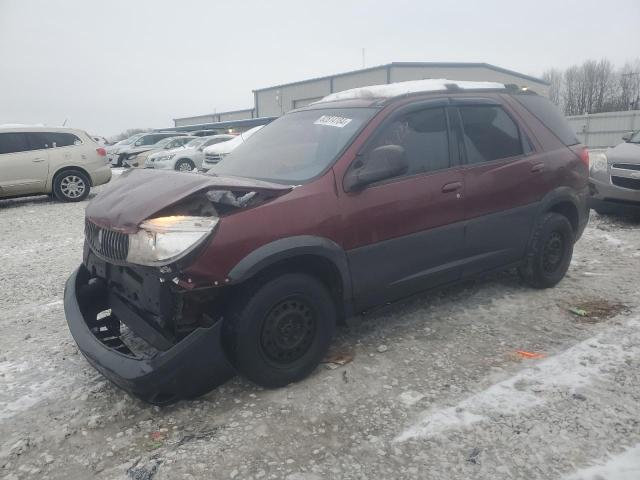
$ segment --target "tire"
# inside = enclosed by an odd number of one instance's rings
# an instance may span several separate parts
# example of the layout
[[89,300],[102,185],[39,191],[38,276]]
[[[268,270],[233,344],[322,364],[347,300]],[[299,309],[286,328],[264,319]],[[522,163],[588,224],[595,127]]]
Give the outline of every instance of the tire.
[[78,202],[86,199],[90,191],[90,181],[86,174],[78,170],[66,170],[56,175],[53,184],[53,191],[57,199],[64,202]]
[[187,159],[181,159],[176,162],[175,167],[174,167],[176,171],[184,172],[188,172],[194,170],[195,166],[193,162],[191,160]]
[[335,333],[336,317],[336,306],[326,287],[314,277],[305,274],[289,273],[247,285],[230,303],[224,317],[225,344],[231,363],[242,376],[259,385],[268,388],[278,388],[305,378],[315,369],[327,352]]
[[125,158],[125,155],[119,155],[115,166],[118,167],[123,167],[123,163]]
[[565,275],[571,262],[575,237],[572,226],[567,218],[557,213],[546,213],[540,220],[535,227],[524,265],[519,270],[520,275],[525,282],[535,288],[550,288],[560,282]]

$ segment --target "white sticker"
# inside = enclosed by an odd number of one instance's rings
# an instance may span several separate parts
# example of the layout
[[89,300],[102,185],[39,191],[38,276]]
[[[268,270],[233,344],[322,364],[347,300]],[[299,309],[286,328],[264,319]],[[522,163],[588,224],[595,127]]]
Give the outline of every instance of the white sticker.
[[343,128],[344,127],[351,122],[352,119],[337,116],[327,115],[323,115],[314,122],[314,124],[321,125],[331,126],[339,128]]

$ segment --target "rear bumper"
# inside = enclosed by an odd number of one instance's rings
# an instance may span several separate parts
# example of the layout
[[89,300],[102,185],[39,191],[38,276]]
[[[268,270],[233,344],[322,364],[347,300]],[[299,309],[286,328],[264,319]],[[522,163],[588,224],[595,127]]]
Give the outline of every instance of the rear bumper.
[[92,366],[119,387],[133,395],[147,402],[158,405],[166,405],[181,399],[194,398],[225,382],[235,374],[224,353],[221,341],[221,320],[209,327],[197,329],[167,350],[157,350],[153,355],[142,357],[122,353],[108,346],[105,341],[97,336],[105,328],[96,317],[95,299],[102,293],[95,291],[96,286],[90,283],[90,274],[84,266],[80,266],[68,279],[65,287],[64,304],[67,321],[70,331],[80,350]]
[[91,177],[92,185],[95,186],[101,185],[109,182],[112,177],[112,173],[110,165],[105,165],[95,170],[91,173]]

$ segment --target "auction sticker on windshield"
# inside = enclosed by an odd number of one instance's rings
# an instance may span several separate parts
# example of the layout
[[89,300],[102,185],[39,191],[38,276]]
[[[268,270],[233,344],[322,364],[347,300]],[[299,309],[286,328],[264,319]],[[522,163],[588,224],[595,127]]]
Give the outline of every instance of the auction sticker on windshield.
[[314,122],[314,124],[321,125],[331,126],[341,128],[345,127],[349,123],[350,123],[352,119],[343,117],[328,115],[323,115]]

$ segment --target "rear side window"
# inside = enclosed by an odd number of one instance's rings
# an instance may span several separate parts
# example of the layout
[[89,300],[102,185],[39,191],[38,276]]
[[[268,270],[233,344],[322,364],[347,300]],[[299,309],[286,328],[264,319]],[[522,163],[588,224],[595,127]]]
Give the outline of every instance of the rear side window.
[[29,144],[27,140],[27,136],[25,133],[15,132],[10,133],[0,133],[0,154],[5,154],[22,152],[30,150]]
[[518,127],[505,111],[498,106],[477,105],[479,106],[463,106],[459,107],[464,133],[464,142],[468,164],[475,164],[522,155],[523,149]]
[[403,147],[410,167],[405,175],[414,175],[419,173],[444,169],[450,166],[447,123],[444,108],[433,108],[410,113],[403,115],[384,128],[380,135],[375,139],[369,150],[386,145],[398,145]]
[[57,148],[83,144],[82,141],[76,135],[68,133],[58,132],[32,132],[27,134],[32,148],[33,149]]
[[575,132],[571,128],[565,118],[555,105],[551,101],[544,97],[537,95],[514,95],[512,96],[539,120],[567,146],[578,144],[579,142]]

